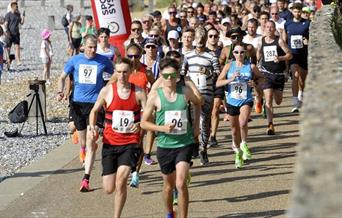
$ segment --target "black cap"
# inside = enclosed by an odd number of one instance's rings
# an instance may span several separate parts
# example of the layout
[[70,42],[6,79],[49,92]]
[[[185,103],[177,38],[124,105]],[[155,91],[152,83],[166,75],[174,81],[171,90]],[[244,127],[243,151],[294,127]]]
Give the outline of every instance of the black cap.
[[229,37],[233,34],[237,34],[235,33],[242,35],[242,36],[246,35],[246,32],[240,29],[242,28],[239,27],[235,27],[231,29],[227,34],[228,38]]
[[155,11],[150,14],[154,17],[161,17],[162,15],[160,11],[158,10]]

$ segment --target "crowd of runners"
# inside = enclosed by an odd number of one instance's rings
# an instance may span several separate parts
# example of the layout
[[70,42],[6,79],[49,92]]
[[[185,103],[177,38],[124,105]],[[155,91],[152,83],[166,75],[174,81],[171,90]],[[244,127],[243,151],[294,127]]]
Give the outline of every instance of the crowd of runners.
[[[234,151],[235,168],[243,168],[244,162],[253,158],[248,143],[248,123],[252,121],[250,112],[253,110],[265,118],[265,135],[277,135],[274,119],[274,101],[278,106],[282,102],[284,86],[288,78],[292,80],[293,109],[289,112],[298,113],[303,102],[307,63],[310,19],[314,16],[316,9],[313,0],[288,2],[284,0],[211,1],[200,3],[190,0],[186,0],[180,5],[171,4],[165,11],[157,11],[132,21],[129,37],[125,43],[125,54],[120,54],[119,49],[108,43],[110,30],[103,27],[96,29],[91,16],[86,16],[85,26],[81,26],[79,16],[73,17],[69,6],[67,16],[65,29],[70,45],[71,55],[58,81],[57,99],[70,101],[69,127],[75,144],[80,144],[80,158],[85,170],[81,183],[80,192],[90,192],[89,182],[97,148],[102,145],[103,188],[106,193],[115,193],[114,210],[114,217],[120,217],[127,195],[127,184],[134,188],[139,188],[139,173],[142,163],[150,165],[156,162],[151,153],[155,140],[156,148],[156,157],[164,181],[163,198],[167,217],[174,217],[173,205],[178,204],[179,217],[187,217],[189,200],[188,187],[191,177],[189,171],[193,159],[198,158],[203,168],[211,162],[209,148],[222,145],[216,138],[220,112],[225,113],[224,120],[230,122],[231,146]],[[100,144],[99,135],[103,136]]]

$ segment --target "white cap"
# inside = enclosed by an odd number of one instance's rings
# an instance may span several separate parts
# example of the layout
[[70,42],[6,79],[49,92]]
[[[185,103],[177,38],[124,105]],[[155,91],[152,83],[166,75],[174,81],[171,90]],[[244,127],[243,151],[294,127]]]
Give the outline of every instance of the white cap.
[[226,0],[222,0],[221,5],[228,5],[228,2]]
[[231,23],[231,22],[230,18],[227,17],[223,19],[222,18],[221,22],[222,26],[224,23]]
[[179,38],[179,34],[176,30],[173,30],[169,31],[167,39],[169,40],[170,39],[174,39],[178,40]]

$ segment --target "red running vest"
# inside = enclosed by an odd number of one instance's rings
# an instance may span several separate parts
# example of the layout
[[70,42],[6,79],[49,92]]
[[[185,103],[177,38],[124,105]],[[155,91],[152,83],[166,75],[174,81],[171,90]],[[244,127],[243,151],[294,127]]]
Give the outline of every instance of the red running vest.
[[[105,110],[105,126],[103,136],[103,144],[109,144],[113,146],[119,146],[131,144],[138,144],[140,141],[140,132],[134,133],[121,133],[114,131],[112,127],[113,119],[113,111],[117,110],[132,111],[134,115],[134,123],[140,122],[141,114],[141,105],[138,104],[136,100],[135,85],[131,84],[130,94],[128,99],[125,100],[120,98],[117,91],[117,87],[116,83],[112,84],[113,95],[113,99],[111,103]],[[123,120],[119,117],[114,117],[115,121],[121,123],[119,122]]]

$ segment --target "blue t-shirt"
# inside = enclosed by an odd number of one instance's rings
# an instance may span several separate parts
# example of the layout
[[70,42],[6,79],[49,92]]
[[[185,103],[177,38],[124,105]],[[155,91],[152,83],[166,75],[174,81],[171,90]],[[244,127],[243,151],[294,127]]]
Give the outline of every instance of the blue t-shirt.
[[310,22],[309,20],[301,19],[301,21],[299,22],[295,22],[292,20],[286,21],[285,26],[285,30],[287,34],[288,38],[288,45],[291,50],[293,54],[307,54],[307,52],[308,46],[303,44],[303,37],[309,39],[309,32]]
[[228,94],[226,99],[227,103],[233,106],[239,107],[248,102],[249,102],[253,101],[252,92],[252,88],[246,83],[250,80],[252,80],[253,76],[250,63],[246,60],[242,67],[237,67],[236,65],[236,61],[232,61],[229,70],[227,74],[227,79],[231,78],[235,72],[240,72],[240,76],[230,83],[228,84],[227,89]]
[[103,72],[113,74],[113,64],[104,56],[97,54],[94,58],[88,59],[84,54],[80,54],[70,58],[70,60],[65,64],[64,71],[67,75],[72,74],[74,79],[74,83],[72,100],[75,102],[88,103],[95,103],[96,100],[100,91],[105,84],[103,78]]

